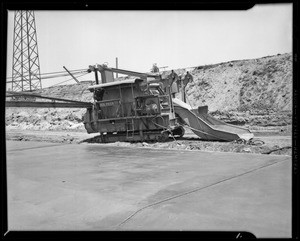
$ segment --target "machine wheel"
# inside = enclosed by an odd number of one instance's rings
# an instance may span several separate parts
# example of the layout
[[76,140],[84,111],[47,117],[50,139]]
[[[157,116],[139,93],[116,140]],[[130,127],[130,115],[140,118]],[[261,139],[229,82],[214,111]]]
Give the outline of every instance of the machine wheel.
[[182,137],[185,133],[185,129],[181,126],[177,126],[179,127],[174,128],[174,130],[172,130],[172,134],[173,136],[177,136]]
[[101,143],[106,143],[107,141],[106,135],[105,135],[102,133],[100,133],[100,137]]
[[163,131],[159,137],[158,140],[160,142],[164,142],[168,140],[169,138],[169,131]]

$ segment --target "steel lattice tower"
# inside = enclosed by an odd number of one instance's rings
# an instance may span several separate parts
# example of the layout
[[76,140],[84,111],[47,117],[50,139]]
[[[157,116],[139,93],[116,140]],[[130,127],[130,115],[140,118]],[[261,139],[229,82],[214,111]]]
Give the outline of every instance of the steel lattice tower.
[[14,20],[14,28],[13,51],[13,56],[12,79],[12,91],[30,91],[42,88],[40,72],[39,56],[38,53],[37,38],[35,20],[34,11],[15,11]]

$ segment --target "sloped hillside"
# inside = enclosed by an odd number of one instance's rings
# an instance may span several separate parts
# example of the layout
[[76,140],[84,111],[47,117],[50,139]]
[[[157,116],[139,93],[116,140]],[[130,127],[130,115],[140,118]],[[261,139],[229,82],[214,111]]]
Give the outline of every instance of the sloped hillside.
[[271,56],[258,59],[234,61],[206,66],[200,66],[191,71],[195,81],[187,86],[187,94],[189,102],[192,106],[207,105],[209,108],[210,114],[227,122],[235,124],[243,124],[267,126],[281,126],[291,124],[292,116],[292,58],[291,54],[285,54],[281,55]]
[[192,105],[208,105],[211,111],[227,111],[231,110],[238,111],[247,111],[256,112],[261,110],[266,111],[291,111],[292,107],[292,58],[291,54],[285,54],[283,55],[272,56],[258,59],[234,61],[207,66],[200,66],[196,68],[191,72],[194,77],[194,82],[189,85],[187,89],[187,94]]
[[[181,75],[188,71],[193,75],[194,81],[188,84],[186,88],[188,103],[194,107],[207,105],[209,109],[209,113],[214,116],[229,123],[242,125],[255,126],[281,126],[290,125],[292,120],[292,54],[281,54],[283,55],[270,56],[257,59],[233,61],[211,65],[199,66],[195,68],[181,69],[174,70],[177,74]],[[61,109],[39,108],[6,108],[6,126],[11,127],[25,129],[48,130],[84,130],[82,119],[85,109]],[[50,87],[36,92],[46,96],[49,96],[82,101],[92,101],[92,94],[86,89],[92,82],[85,82],[78,84]],[[166,71],[162,74],[167,74],[171,71]]]

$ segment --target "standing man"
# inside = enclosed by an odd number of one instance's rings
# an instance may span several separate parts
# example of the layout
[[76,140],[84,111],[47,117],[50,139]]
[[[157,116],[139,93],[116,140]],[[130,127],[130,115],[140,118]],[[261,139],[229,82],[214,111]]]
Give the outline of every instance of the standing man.
[[182,101],[186,103],[186,93],[185,89],[188,83],[193,81],[193,77],[187,70],[187,72],[184,78],[181,83],[182,99]]
[[153,73],[158,73],[159,72],[159,68],[158,68],[156,63],[154,63],[152,68],[151,71]]

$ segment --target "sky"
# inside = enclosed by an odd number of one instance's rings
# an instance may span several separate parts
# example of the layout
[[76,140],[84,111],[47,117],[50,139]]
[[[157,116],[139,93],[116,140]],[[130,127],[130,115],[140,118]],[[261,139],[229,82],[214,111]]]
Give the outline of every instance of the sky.
[[[118,58],[119,68],[140,72],[149,72],[154,62],[159,66],[167,66],[169,70],[173,69],[220,63],[235,60],[259,58],[266,56],[292,52],[292,4],[264,4],[256,5],[251,9],[245,11],[241,10],[231,11],[102,11],[35,11],[35,16],[40,66],[41,73],[64,71],[63,66],[71,70],[88,68],[89,65],[108,63],[108,67],[115,67],[116,56]],[[14,11],[8,11],[7,61],[7,75],[12,77],[13,32],[14,18]],[[47,87],[69,79],[69,77],[42,80],[42,86]],[[90,74],[78,80],[94,80],[94,75]],[[72,84],[76,82],[72,80],[64,84]]]

